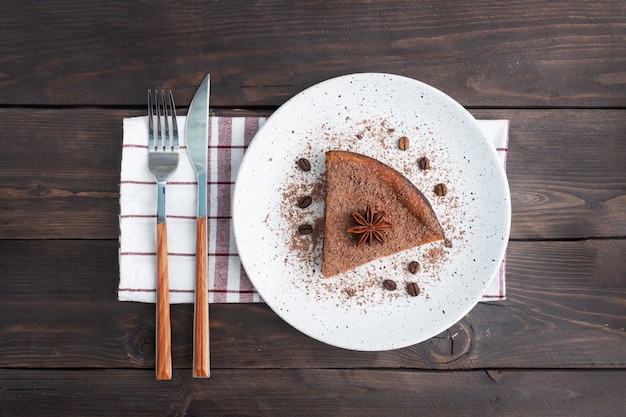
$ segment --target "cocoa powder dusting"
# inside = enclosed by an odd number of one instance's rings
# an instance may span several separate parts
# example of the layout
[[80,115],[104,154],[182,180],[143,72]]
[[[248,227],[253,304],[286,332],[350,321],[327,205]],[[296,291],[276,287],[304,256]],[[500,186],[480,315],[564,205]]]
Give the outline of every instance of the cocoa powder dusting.
[[[332,126],[322,125],[314,137],[306,138],[307,142],[322,141],[326,149],[313,151],[313,146],[309,145],[309,152],[299,156],[309,162],[312,168],[306,163],[293,165],[294,171],[286,180],[281,188],[282,200],[278,213],[285,224],[285,230],[291,230],[290,234],[285,235],[287,247],[298,260],[305,275],[294,273],[292,284],[302,288],[317,301],[333,300],[338,307],[350,309],[356,306],[363,308],[374,303],[386,303],[400,299],[415,302],[406,291],[394,291],[392,282],[399,288],[406,288],[412,281],[419,290],[420,299],[429,300],[428,283],[449,278],[442,275],[446,264],[458,250],[456,243],[454,249],[445,247],[442,240],[412,250],[409,260],[418,262],[420,266],[416,275],[407,269],[407,256],[400,255],[390,262],[377,260],[332,278],[322,278],[321,268],[324,231],[325,181],[324,152],[333,148],[361,153],[360,148],[364,142],[380,145],[380,151],[394,156],[390,160],[380,159],[401,172],[423,192],[433,190],[436,184],[449,180],[454,172],[446,170],[444,162],[447,149],[440,147],[436,149],[427,143],[434,138],[434,134],[422,125],[409,128],[405,126],[390,126],[386,120],[351,120],[347,116],[345,122],[351,125],[350,130],[343,132],[334,131]],[[446,238],[463,244],[465,231],[458,229],[459,219],[450,213],[464,214],[463,205],[456,195],[448,195],[445,199],[429,198],[444,230]],[[312,225],[311,233],[304,235],[294,232],[303,224]],[[401,136],[416,138],[402,144],[403,151],[398,149]]]

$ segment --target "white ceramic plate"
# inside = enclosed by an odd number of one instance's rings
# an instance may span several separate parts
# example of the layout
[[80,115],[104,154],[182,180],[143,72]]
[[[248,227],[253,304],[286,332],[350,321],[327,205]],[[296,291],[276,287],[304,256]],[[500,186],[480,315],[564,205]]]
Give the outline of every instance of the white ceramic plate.
[[[245,153],[236,181],[233,200],[234,233],[242,263],[250,279],[266,303],[282,318],[301,332],[328,344],[353,350],[386,350],[404,347],[429,339],[453,325],[475,306],[496,273],[506,250],[510,227],[510,194],[504,170],[498,162],[495,149],[484,138],[475,120],[462,106],[440,91],[416,80],[390,74],[367,73],[342,76],[317,84],[296,95],[277,110],[261,128]],[[429,199],[452,245],[447,248],[439,241],[380,259],[328,280],[321,275],[324,205],[325,151],[332,149],[348,150],[372,156],[405,174]],[[296,206],[297,197],[313,195],[314,203],[304,210]],[[300,223],[316,226],[313,235],[300,236],[296,231]],[[409,297],[405,286],[415,280],[421,289],[419,297]],[[433,193],[434,184],[444,182],[449,190],[446,196],[438,197]],[[417,160],[423,156],[430,158],[432,168],[426,172],[418,169]],[[400,136],[410,137],[411,145],[407,151],[401,151],[396,144]],[[422,269],[414,276],[407,271],[407,262],[419,260]],[[384,279],[393,279],[399,285],[395,291],[386,291],[381,284]],[[305,173],[295,162],[303,157],[311,161],[312,169]]]

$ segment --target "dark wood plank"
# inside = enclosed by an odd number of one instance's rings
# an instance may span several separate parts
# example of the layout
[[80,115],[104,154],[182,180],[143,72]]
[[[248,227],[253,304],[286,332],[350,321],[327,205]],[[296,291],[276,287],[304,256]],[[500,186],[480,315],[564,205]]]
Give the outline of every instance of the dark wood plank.
[[[123,118],[146,113],[140,110],[106,110],[81,108],[56,110],[0,109],[0,131],[12,132],[12,139],[5,142],[0,158],[0,239],[78,238],[116,239],[118,235],[118,200]],[[477,118],[506,118],[511,120],[509,156],[507,170],[512,193],[513,219],[511,238],[516,239],[546,239],[626,236],[626,170],[623,162],[626,158],[626,111],[622,110],[472,110]],[[231,115],[242,112],[226,112]]]
[[626,371],[528,371],[494,370],[467,372],[416,372],[397,370],[348,370],[314,369],[310,370],[267,370],[263,371],[231,370],[215,370],[210,379],[193,380],[189,371],[175,370],[172,381],[155,381],[150,371],[108,370],[86,372],[78,371],[0,370],[0,410],[3,416],[83,416],[87,415],[114,416],[126,415],[141,416],[167,415],[176,416],[234,415],[239,416],[415,416],[419,415],[462,416],[591,416],[602,410],[602,417],[622,416],[626,405]]
[[[264,304],[211,304],[211,351],[213,368],[404,368],[427,369],[522,368],[618,368],[626,366],[626,282],[624,278],[626,239],[564,242],[511,242],[508,254],[508,300],[478,305],[461,321],[442,334],[424,343],[390,352],[353,352],[328,346],[299,333],[279,318]],[[3,270],[0,297],[0,367],[126,367],[151,368],[154,363],[154,305],[116,302],[117,268],[115,241],[0,241],[0,264]],[[193,318],[191,304],[172,307],[174,367],[190,368]]]
[[536,110],[471,110],[476,118],[498,118],[510,120],[510,141],[507,168],[512,200],[512,228],[511,237],[515,239],[561,239],[622,236],[626,235],[626,153],[626,113],[621,110],[560,110],[556,111]]
[[119,191],[123,117],[144,112],[103,111],[98,109],[37,110],[29,109],[0,109],[0,128],[7,132],[12,132],[11,139],[3,141],[4,152],[0,153],[0,210],[1,238],[113,238],[118,235]]
[[0,44],[1,104],[32,105],[144,105],[146,88],[158,86],[176,89],[180,106],[188,104],[205,73],[213,73],[212,104],[225,107],[280,105],[293,94],[317,82],[345,73],[371,71],[397,73],[419,79],[443,90],[467,106],[582,106],[625,106],[624,69],[626,65],[626,6],[622,0],[606,0],[600,5],[586,1],[495,1],[487,3],[472,1],[385,1],[381,2],[339,1],[256,2],[242,1],[217,2],[189,1],[177,5],[165,0],[153,1],[148,9],[143,3],[122,0],[108,1],[94,8],[90,2],[60,2],[52,6],[49,2],[32,0],[8,3],[0,16],[1,38]]

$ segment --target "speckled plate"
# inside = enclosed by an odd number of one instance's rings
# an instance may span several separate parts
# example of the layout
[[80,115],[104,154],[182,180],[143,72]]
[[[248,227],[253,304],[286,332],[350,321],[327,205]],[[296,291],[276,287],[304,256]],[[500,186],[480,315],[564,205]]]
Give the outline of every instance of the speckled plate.
[[[342,348],[371,351],[401,348],[429,339],[453,325],[474,307],[496,274],[507,245],[510,227],[510,194],[505,174],[492,145],[487,142],[473,117],[458,103],[440,91],[419,81],[390,74],[366,73],[342,76],[315,85],[296,95],[277,110],[261,128],[244,155],[236,181],[233,200],[234,233],[242,263],[250,279],[266,303],[281,317],[298,330],[320,341]],[[436,242],[382,258],[335,277],[326,279],[321,274],[323,238],[325,150],[342,149],[369,155],[399,170],[419,188],[430,201],[451,243]],[[303,210],[297,206],[298,198],[305,195],[313,196],[313,204]],[[417,282],[421,290],[418,297],[411,297],[405,288],[409,282]],[[437,197],[432,189],[439,182],[447,184],[448,194]],[[431,170],[419,170],[417,162],[423,156],[430,158]],[[392,279],[399,285],[395,291],[388,291],[381,286],[384,279]],[[410,138],[410,148],[402,152],[397,145],[401,135]],[[301,235],[296,231],[302,223],[314,226],[313,234]],[[413,276],[406,266],[413,260],[420,261],[421,270]],[[306,157],[311,164],[311,171],[302,171],[295,162]]]

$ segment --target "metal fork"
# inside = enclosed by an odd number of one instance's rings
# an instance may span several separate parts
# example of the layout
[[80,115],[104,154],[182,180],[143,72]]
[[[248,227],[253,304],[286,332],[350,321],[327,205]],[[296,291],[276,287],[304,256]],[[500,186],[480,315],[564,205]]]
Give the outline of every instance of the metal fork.
[[148,149],[149,153],[148,158],[149,169],[156,178],[158,194],[157,201],[157,292],[156,315],[156,380],[170,380],[172,375],[170,314],[169,293],[167,237],[165,206],[165,192],[167,180],[176,169],[179,161],[179,141],[175,107],[172,92],[168,91],[168,100],[166,101],[165,91],[161,91],[161,98],[159,102],[159,92],[155,89],[153,98],[152,92],[148,89],[148,128],[149,134]]

